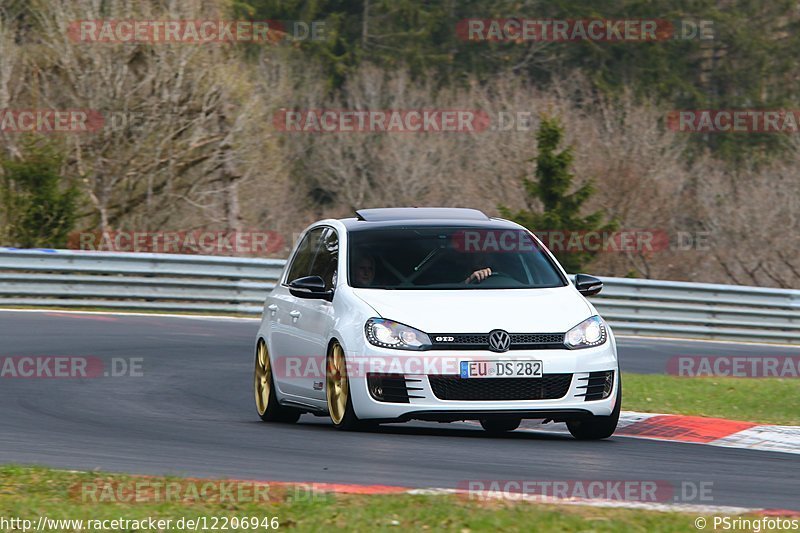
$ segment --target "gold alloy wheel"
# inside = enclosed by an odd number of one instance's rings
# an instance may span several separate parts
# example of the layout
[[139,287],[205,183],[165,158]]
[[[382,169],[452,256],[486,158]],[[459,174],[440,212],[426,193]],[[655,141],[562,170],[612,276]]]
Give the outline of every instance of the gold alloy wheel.
[[326,393],[328,409],[332,420],[336,425],[340,424],[343,420],[348,401],[349,391],[344,353],[341,345],[335,343],[332,347],[327,359],[326,372]]
[[256,404],[259,415],[264,415],[267,409],[269,402],[271,387],[271,369],[266,344],[262,341],[258,343],[255,365],[254,387]]

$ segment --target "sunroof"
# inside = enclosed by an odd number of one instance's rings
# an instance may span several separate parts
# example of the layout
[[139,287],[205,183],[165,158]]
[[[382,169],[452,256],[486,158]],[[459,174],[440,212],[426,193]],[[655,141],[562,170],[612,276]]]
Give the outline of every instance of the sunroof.
[[489,217],[479,210],[468,208],[417,207],[403,207],[401,208],[374,208],[357,210],[356,214],[360,220],[369,221],[416,220],[423,219],[476,220],[489,220]]

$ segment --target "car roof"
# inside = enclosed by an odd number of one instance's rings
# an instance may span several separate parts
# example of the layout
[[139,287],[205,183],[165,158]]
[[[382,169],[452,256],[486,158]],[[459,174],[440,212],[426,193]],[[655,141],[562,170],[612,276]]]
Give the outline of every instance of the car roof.
[[479,210],[464,208],[410,208],[387,208],[363,209],[356,211],[356,218],[339,219],[348,231],[366,231],[376,229],[406,228],[415,227],[463,227],[493,229],[500,229],[519,228],[516,224],[502,219],[490,218]]
[[379,208],[361,209],[356,211],[357,218],[361,220],[370,222],[430,219],[443,220],[441,219],[453,220],[457,219],[476,220],[489,220],[489,217],[477,209],[465,208],[423,207],[395,207],[391,208]]

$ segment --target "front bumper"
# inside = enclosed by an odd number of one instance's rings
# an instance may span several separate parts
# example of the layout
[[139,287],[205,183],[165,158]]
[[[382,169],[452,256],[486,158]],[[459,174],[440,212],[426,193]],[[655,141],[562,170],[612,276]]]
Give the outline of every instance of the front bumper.
[[[492,416],[514,416],[522,418],[563,420],[595,416],[609,416],[615,407],[619,382],[618,362],[614,342],[610,340],[601,346],[579,350],[524,350],[501,353],[486,351],[451,351],[405,352],[371,347],[370,358],[376,358],[385,363],[383,371],[395,376],[399,375],[413,383],[414,390],[410,391],[407,403],[376,400],[369,392],[366,372],[350,373],[350,391],[356,416],[361,419],[389,421],[401,421],[413,419],[449,421],[476,419]],[[455,400],[442,399],[435,394],[429,376],[452,376],[458,374],[458,363],[463,360],[498,361],[527,359],[542,361],[544,375],[569,374],[571,378],[563,396],[555,399]],[[587,400],[585,385],[591,372],[614,371],[613,389],[605,399]],[[347,352],[348,360],[357,360],[364,355]]]

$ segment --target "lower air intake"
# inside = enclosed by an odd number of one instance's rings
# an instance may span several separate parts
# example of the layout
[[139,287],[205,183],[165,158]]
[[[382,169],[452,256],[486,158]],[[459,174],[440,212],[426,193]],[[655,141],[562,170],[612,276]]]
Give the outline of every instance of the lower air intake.
[[475,401],[530,400],[539,400],[558,399],[564,397],[569,390],[573,374],[546,374],[540,378],[471,378],[465,379],[458,376],[429,376],[430,385],[435,396],[442,400]]

